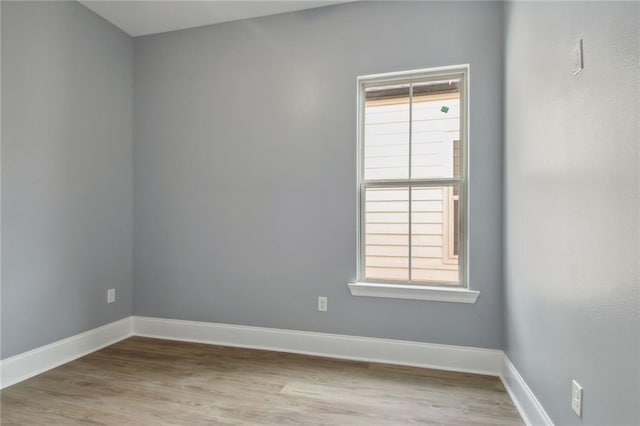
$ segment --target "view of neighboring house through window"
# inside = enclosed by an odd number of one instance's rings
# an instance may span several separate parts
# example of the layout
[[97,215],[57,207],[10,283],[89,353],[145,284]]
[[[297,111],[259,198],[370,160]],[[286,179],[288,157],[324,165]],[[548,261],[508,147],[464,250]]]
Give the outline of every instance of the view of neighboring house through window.
[[466,68],[449,71],[424,71],[363,77],[359,79],[360,107],[360,281],[371,282],[435,285],[464,286],[465,230],[465,153],[466,141],[465,128]]

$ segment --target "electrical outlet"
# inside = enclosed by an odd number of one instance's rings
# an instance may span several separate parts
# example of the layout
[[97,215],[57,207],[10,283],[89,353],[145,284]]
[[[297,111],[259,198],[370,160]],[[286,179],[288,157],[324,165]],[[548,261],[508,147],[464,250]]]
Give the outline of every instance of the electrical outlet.
[[115,301],[116,295],[115,291],[116,292],[115,288],[113,288],[107,290],[107,303],[114,303]]
[[581,71],[582,71],[584,67],[583,54],[583,41],[581,38],[574,47],[573,54],[573,76],[577,75]]
[[572,382],[572,391],[571,408],[580,419],[582,415],[582,404],[583,390],[582,386],[574,380]]
[[327,311],[327,306],[328,300],[327,302],[327,297],[319,296],[318,299],[318,311],[325,312]]

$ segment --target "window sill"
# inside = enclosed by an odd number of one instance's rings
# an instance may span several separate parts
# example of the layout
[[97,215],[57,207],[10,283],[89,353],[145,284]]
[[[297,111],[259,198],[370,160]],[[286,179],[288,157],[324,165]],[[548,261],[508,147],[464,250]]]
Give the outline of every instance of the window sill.
[[480,293],[479,291],[472,290],[464,288],[452,288],[421,286],[411,285],[389,284],[372,283],[356,282],[347,284],[353,296],[361,296],[405,299],[424,300],[460,303],[475,303]]

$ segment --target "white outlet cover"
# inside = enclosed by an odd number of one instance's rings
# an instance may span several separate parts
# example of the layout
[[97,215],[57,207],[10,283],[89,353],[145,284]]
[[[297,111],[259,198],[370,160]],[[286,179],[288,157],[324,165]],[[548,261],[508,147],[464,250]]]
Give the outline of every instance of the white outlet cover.
[[581,385],[574,380],[572,382],[572,391],[571,408],[580,419],[582,416],[582,403],[583,389]]
[[582,71],[584,67],[583,54],[583,41],[581,38],[576,44],[574,48],[573,55],[573,76],[577,75],[581,71]]
[[115,289],[108,289],[107,294],[107,303],[114,303],[115,301]]
[[327,297],[319,296],[318,299],[318,311],[322,312],[326,312],[327,310]]

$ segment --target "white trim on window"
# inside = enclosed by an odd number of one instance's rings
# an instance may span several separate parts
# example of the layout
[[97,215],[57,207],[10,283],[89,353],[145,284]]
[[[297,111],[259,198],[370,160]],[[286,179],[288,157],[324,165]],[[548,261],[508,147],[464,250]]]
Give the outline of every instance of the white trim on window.
[[[365,296],[470,303],[475,303],[479,295],[478,291],[469,289],[468,264],[468,183],[469,135],[468,131],[469,111],[469,64],[365,76],[358,76],[357,140],[358,144],[358,184],[357,269],[358,281],[347,284],[353,296]],[[456,75],[459,75],[461,85],[460,102],[461,124],[460,131],[460,144],[461,168],[459,177],[452,179],[424,179],[425,183],[413,180],[414,184],[429,186],[459,184],[460,188],[459,202],[460,226],[459,254],[456,258],[459,262],[459,280],[457,284],[441,283],[398,282],[366,279],[364,273],[365,251],[363,246],[364,230],[364,189],[364,141],[364,89],[391,83],[403,84],[424,81],[432,81]],[[367,181],[366,187],[391,186],[406,184],[412,179]],[[444,256],[450,261],[454,260],[451,256]],[[447,255],[450,250],[447,246]]]
[[474,304],[481,292],[465,288],[455,287],[450,288],[418,285],[387,284],[377,283],[368,283],[357,282],[348,284],[352,296],[362,296],[405,299],[424,300],[447,302],[467,303]]

